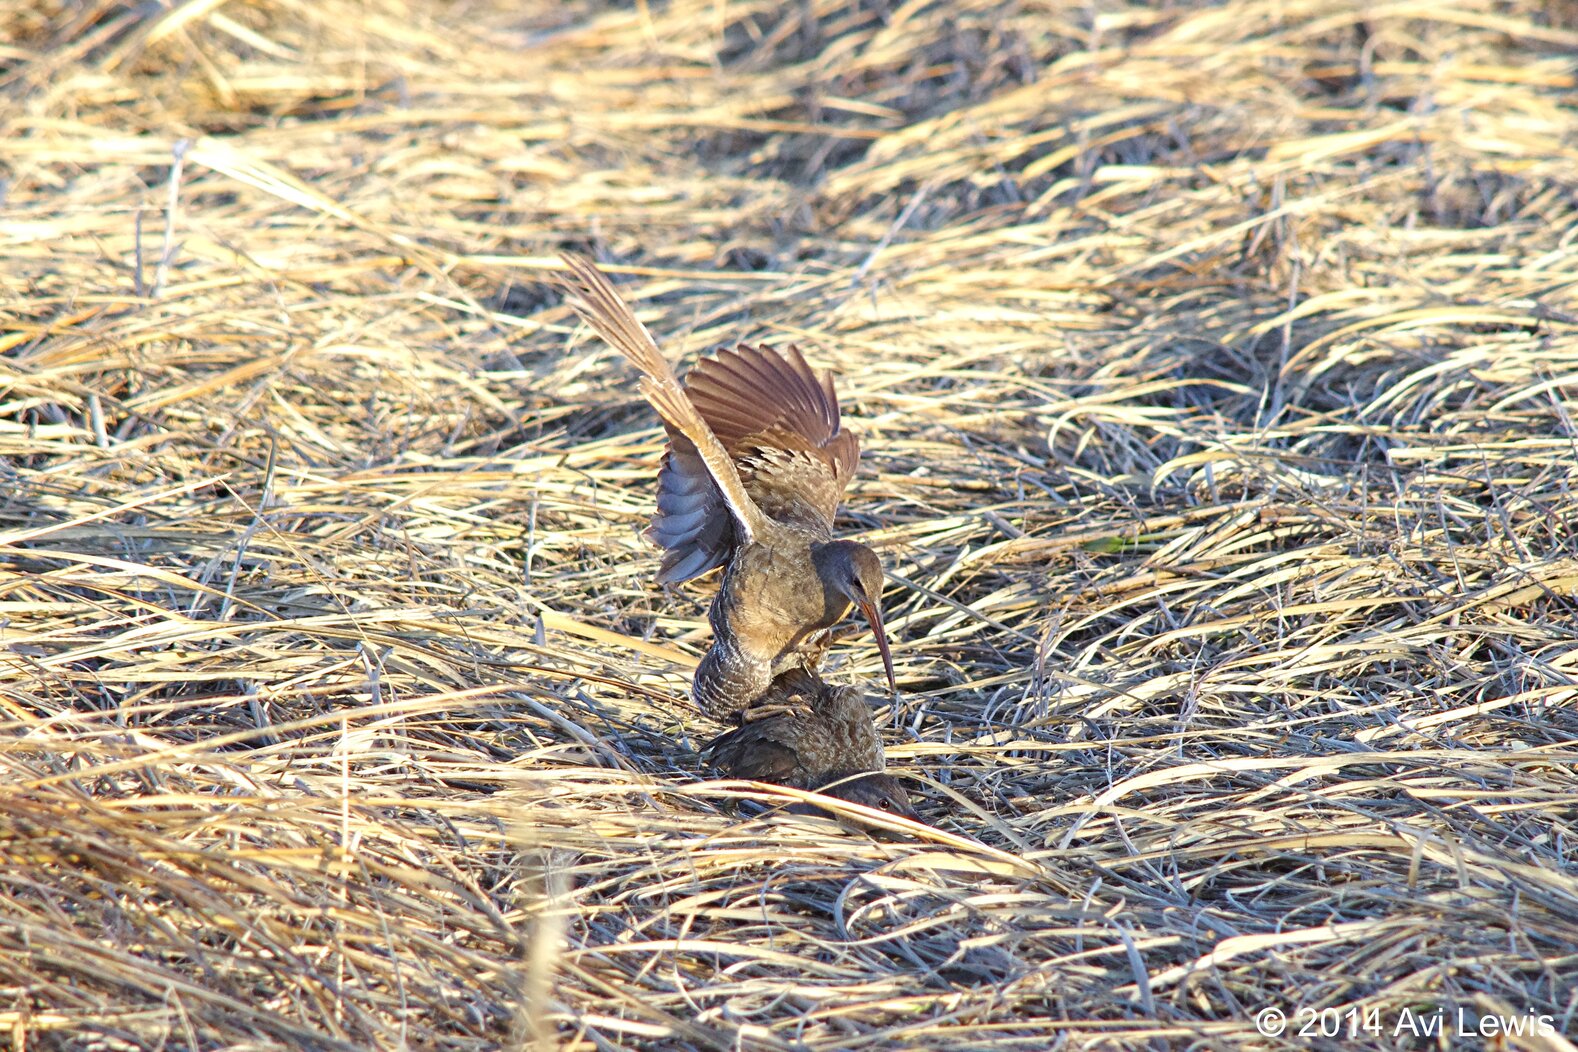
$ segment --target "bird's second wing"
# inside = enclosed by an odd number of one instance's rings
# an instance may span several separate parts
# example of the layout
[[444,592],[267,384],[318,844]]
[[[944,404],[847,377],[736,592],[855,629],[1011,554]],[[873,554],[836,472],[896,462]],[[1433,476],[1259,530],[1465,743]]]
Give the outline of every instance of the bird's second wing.
[[813,371],[795,346],[777,350],[765,346],[741,346],[703,359],[685,376],[685,389],[697,411],[732,455],[748,493],[768,518],[829,532],[836,510],[859,457],[858,437],[841,427],[839,405],[829,376]]
[[645,535],[665,551],[657,578],[664,583],[678,583],[692,579],[726,563],[738,544],[738,536],[733,519],[705,463],[687,437],[670,430],[670,450],[664,455],[658,477],[657,512]]

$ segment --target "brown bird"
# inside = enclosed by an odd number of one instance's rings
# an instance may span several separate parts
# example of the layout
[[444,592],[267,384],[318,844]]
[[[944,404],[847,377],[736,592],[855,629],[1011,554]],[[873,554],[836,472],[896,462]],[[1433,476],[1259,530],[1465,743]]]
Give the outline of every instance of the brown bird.
[[736,722],[786,669],[817,669],[828,642],[828,629],[858,606],[874,631],[890,688],[897,689],[879,603],[884,574],[876,554],[867,545],[830,537],[836,510],[859,457],[858,438],[841,428],[838,404],[830,379],[812,371],[797,349],[741,346],[698,362],[682,386],[651,336],[603,274],[586,259],[568,254],[562,257],[574,279],[560,279],[575,295],[571,305],[592,328],[643,372],[640,389],[664,422],[670,443],[659,472],[657,511],[647,535],[666,550],[658,580],[679,583],[723,565],[723,580],[708,613],[714,640],[693,679],[693,697],[702,710],[722,722]]
[[723,734],[703,748],[703,758],[731,776],[812,790],[911,818],[918,818],[907,794],[897,779],[886,772],[883,748],[864,695],[853,687],[829,685],[805,670],[794,670],[777,679],[756,707],[772,706],[782,711],[761,717]]

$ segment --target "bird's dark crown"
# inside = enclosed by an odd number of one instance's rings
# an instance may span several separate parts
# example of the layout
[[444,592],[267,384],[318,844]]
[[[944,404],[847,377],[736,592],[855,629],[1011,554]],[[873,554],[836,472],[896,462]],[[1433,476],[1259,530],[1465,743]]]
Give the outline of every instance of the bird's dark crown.
[[823,577],[851,599],[861,597],[872,603],[877,603],[883,590],[884,576],[879,558],[869,546],[855,541],[840,540],[828,542],[817,547],[813,555],[823,573]]

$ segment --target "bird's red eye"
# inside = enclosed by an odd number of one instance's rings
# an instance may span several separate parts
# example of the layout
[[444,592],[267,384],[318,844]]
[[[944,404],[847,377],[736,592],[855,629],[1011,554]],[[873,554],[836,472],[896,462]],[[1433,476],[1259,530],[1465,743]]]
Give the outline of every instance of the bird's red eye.
[[892,805],[890,800],[885,799],[879,802],[879,808],[883,810],[891,810]]

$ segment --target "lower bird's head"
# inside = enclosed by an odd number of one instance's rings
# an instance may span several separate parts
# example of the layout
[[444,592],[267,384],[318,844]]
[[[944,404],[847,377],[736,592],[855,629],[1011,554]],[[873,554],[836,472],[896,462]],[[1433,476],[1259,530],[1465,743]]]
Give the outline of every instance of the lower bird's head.
[[919,820],[908,794],[899,780],[890,774],[882,773],[872,773],[852,778],[844,779],[826,786],[819,790],[823,794],[915,820]]
[[880,561],[871,547],[853,541],[832,541],[817,547],[813,553],[819,574],[824,585],[861,610],[872,627],[883,663],[890,690],[896,690],[892,659],[882,617],[881,599],[884,577]]

